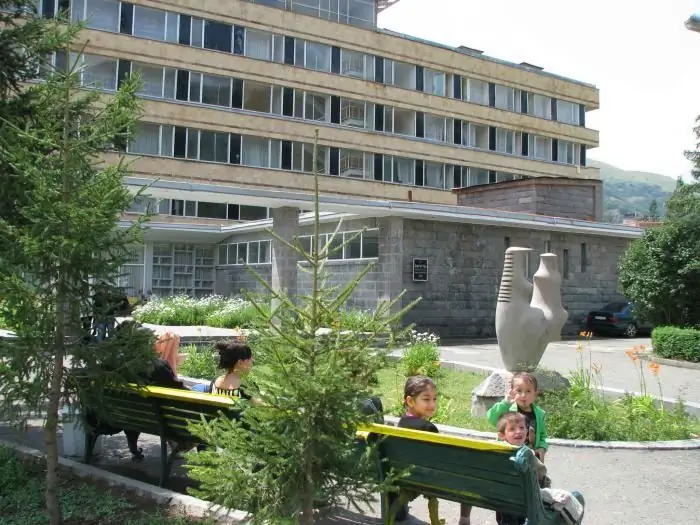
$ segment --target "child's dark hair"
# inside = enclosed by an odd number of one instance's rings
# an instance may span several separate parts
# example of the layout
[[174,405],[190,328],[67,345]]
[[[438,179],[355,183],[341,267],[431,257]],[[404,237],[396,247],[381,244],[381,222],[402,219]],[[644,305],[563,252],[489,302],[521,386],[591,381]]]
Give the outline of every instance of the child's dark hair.
[[519,412],[505,412],[499,419],[497,425],[497,429],[498,433],[504,433],[508,424],[513,423],[517,423],[521,422],[526,425],[526,416]]
[[404,387],[404,404],[407,397],[411,397],[414,398],[431,388],[436,390],[436,386],[432,379],[428,377],[420,375],[408,377]]
[[538,389],[538,382],[535,376],[528,372],[517,372],[513,374],[511,382],[512,385],[516,380],[520,380],[525,382],[531,384],[536,392]]
[[252,358],[252,352],[250,348],[247,344],[238,342],[218,342],[215,347],[219,352],[219,368],[229,371],[234,368],[238,361],[246,360]]

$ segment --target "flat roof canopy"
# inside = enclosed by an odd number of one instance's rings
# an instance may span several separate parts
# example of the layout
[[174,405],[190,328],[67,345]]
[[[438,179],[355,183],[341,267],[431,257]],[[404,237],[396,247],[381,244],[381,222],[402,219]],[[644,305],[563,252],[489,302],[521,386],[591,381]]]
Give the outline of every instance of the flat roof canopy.
[[390,7],[398,2],[400,0],[376,0],[377,7],[377,11],[380,12]]

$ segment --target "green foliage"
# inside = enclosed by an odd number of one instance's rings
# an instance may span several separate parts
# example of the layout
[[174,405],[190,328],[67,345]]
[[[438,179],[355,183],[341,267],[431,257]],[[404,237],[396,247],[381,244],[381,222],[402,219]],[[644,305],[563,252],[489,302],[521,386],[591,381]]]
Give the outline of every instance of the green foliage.
[[700,362],[700,330],[692,329],[687,329],[670,326],[657,326],[652,333],[652,344],[654,352],[661,357],[672,359],[678,359],[693,362]]
[[696,181],[700,181],[700,115],[696,119],[696,125],[694,129],[694,132],[696,140],[696,149],[687,151],[685,153],[686,158],[693,164],[693,168],[691,173],[693,177]]
[[[59,499],[63,515],[67,523],[91,523],[103,525],[204,525],[213,523],[208,521],[194,520],[179,516],[168,516],[151,504],[119,493],[115,490],[92,483],[87,483],[63,474]],[[10,448],[0,446],[0,509],[3,525],[29,525],[45,523],[43,467],[43,462],[22,459]]]
[[436,381],[441,375],[439,343],[439,337],[431,333],[420,333],[413,330],[411,333],[410,343],[404,350],[400,363],[401,368],[405,378],[417,375],[424,375]]
[[[283,291],[276,291],[251,269],[270,295],[265,303],[249,298],[259,312],[255,350],[256,365],[250,381],[257,385],[257,402],[247,407],[240,422],[222,420],[198,425],[193,431],[215,447],[206,452],[188,455],[190,475],[200,483],[198,494],[215,503],[252,512],[253,523],[315,523],[314,508],[329,507],[349,501],[356,504],[374,499],[377,491],[375,463],[371,445],[364,452],[358,449],[355,429],[373,419],[361,411],[362,402],[371,396],[370,383],[376,371],[384,366],[389,348],[376,348],[375,338],[386,335],[393,341],[393,331],[405,309],[397,309],[399,297],[388,303],[383,303],[354,331],[342,330],[342,313],[353,290],[372,267],[368,264],[348,286],[341,288],[330,284],[325,266],[332,249],[342,249],[344,243],[320,245],[318,193],[318,180],[316,176],[314,233],[311,253],[305,251],[297,237],[291,243],[270,230],[275,242],[292,246],[301,261],[306,261],[312,292],[307,296],[290,297]],[[266,303],[277,305],[269,312],[265,307]]]
[[217,377],[221,372],[218,368],[218,357],[213,348],[197,349],[194,345],[181,349],[181,353],[187,353],[187,356],[178,369],[178,374],[185,377],[211,380]]
[[661,226],[647,230],[642,238],[632,242],[621,260],[619,268],[619,280],[622,293],[635,304],[635,314],[655,325],[663,325],[694,326],[700,324],[700,288],[697,284],[700,278],[700,222],[693,227],[685,222],[668,219]]
[[[154,354],[142,343],[103,346],[83,342],[82,316],[91,311],[92,282],[104,283],[110,292],[123,264],[128,260],[128,248],[141,240],[141,222],[130,228],[119,228],[118,221],[134,199],[122,182],[127,170],[123,162],[105,167],[99,155],[126,143],[137,122],[139,107],[136,92],[140,84],[135,76],[124,82],[114,97],[105,100],[100,92],[85,92],[80,86],[80,73],[72,63],[69,71],[53,71],[47,59],[53,50],[70,56],[70,44],[80,28],[29,16],[25,25],[2,14],[2,21],[14,24],[8,27],[0,24],[0,124],[0,172],[4,178],[0,190],[0,243],[4,246],[0,263],[0,294],[4,316],[18,339],[0,341],[3,362],[0,371],[0,414],[15,417],[17,404],[24,407],[24,414],[45,408],[47,457],[46,500],[50,524],[58,525],[61,520],[57,488],[58,445],[56,436],[60,398],[71,393],[73,383],[65,383],[65,358],[72,354],[71,365],[87,367],[101,375],[103,366],[94,366],[101,357],[118,365],[108,372],[112,378],[119,374],[124,381],[132,379],[130,372],[138,368],[145,369]],[[31,6],[30,2],[0,0],[0,9]],[[19,85],[42,71],[42,81],[19,91]],[[117,348],[129,352],[116,357]],[[135,331],[126,330],[122,339]]]

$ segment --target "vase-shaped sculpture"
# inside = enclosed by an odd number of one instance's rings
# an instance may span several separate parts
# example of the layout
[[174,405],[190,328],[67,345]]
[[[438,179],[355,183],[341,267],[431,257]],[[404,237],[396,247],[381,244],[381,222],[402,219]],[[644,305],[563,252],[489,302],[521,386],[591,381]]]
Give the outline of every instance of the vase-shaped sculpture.
[[568,317],[567,313],[562,307],[560,293],[561,277],[556,268],[556,254],[542,254],[540,266],[534,277],[534,284],[529,283],[525,275],[525,258],[532,249],[520,247],[511,247],[506,250],[503,273],[500,286],[496,311],[496,332],[500,351],[505,368],[511,372],[535,369],[539,363],[548,343],[554,340],[559,340],[561,331]]

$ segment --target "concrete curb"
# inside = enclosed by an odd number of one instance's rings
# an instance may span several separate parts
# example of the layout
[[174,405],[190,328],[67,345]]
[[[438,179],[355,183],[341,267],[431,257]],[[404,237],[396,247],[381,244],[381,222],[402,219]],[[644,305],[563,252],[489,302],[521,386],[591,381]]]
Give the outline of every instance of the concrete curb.
[[[636,450],[664,451],[675,450],[695,450],[700,449],[700,439],[668,441],[633,442],[627,441],[599,441],[573,440],[554,438],[548,438],[548,443],[555,446],[573,448],[592,448],[603,449]],[[487,432],[439,424],[436,425],[441,433],[467,438],[474,438],[493,441],[497,440],[497,434],[494,432]],[[396,426],[400,418],[392,416],[385,416],[385,420],[388,424]]]
[[[475,373],[487,376],[498,369],[491,367],[469,363],[453,361],[442,361],[443,365],[450,369]],[[607,387],[595,388],[599,391],[606,397],[612,399],[618,399],[627,394],[635,396],[640,396],[644,394],[637,392],[630,392],[620,389]],[[700,417],[700,402],[682,401],[687,413],[696,417]],[[663,403],[665,407],[672,409],[677,405],[677,399],[669,398],[668,397],[660,398],[653,396],[659,402]]]
[[[59,465],[70,471],[78,477],[102,481],[113,487],[120,487],[138,496],[152,501],[160,506],[184,513],[189,517],[214,519],[218,523],[224,525],[241,525],[249,523],[248,514],[242,511],[227,509],[203,500],[135,480],[89,465],[63,457],[59,457]],[[10,441],[0,440],[0,445],[13,449],[19,454],[27,458],[38,459],[45,457],[41,451],[22,446]]]
[[652,354],[642,354],[640,359],[657,363],[660,365],[687,369],[700,370],[700,363],[691,362],[671,359],[659,357]]

